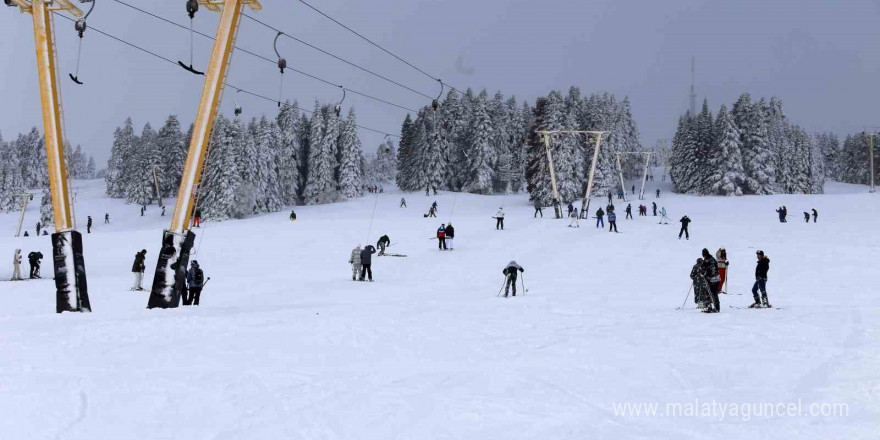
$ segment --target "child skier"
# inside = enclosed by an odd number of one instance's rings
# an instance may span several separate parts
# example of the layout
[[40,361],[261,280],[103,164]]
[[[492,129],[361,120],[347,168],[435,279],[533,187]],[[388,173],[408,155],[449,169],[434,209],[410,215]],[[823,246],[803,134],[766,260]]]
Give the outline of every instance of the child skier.
[[400,208],[406,208],[407,206],[405,198],[401,198],[400,204]]
[[29,263],[30,267],[30,279],[40,278],[40,266],[43,255],[40,251],[36,251],[28,254]]
[[803,212],[805,221],[807,223],[809,223],[810,219],[810,215],[809,212]]
[[691,221],[687,215],[686,215],[681,218],[680,222],[682,225],[678,238],[680,239],[683,233],[685,236],[687,241],[688,239],[689,241],[689,233],[688,226]]
[[362,246],[358,245],[352,250],[349,262],[352,268],[352,281],[356,281],[361,267],[361,257],[360,259],[361,251],[361,247]]
[[503,269],[502,273],[506,276],[504,297],[508,297],[508,295],[511,285],[513,288],[513,296],[516,296],[516,283],[518,275],[518,271],[520,273],[524,272],[524,269],[514,261],[512,261]]
[[661,218],[659,223],[657,224],[668,224],[670,219],[667,215],[667,210],[666,212],[665,207],[661,207]]
[[718,295],[720,283],[720,279],[718,271],[718,266],[717,262],[707,249],[703,248],[702,253],[705,269],[704,271],[709,290],[711,306],[710,310],[712,313],[716,313],[720,312],[720,303]]
[[572,219],[569,225],[567,226],[572,227],[579,228],[579,212],[577,208],[573,208],[573,214]]
[[628,204],[628,205],[625,210],[626,214],[626,219],[633,219],[632,212],[631,213],[632,209],[631,204]]

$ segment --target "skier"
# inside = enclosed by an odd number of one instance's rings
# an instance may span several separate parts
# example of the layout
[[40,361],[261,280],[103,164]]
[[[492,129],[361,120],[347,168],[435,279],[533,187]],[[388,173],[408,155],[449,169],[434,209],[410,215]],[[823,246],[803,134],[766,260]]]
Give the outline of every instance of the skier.
[[682,225],[678,238],[680,239],[683,233],[685,236],[687,241],[688,239],[689,241],[689,233],[688,226],[691,221],[687,215],[686,215],[681,218],[680,222]]
[[186,279],[189,291],[189,303],[184,305],[199,305],[200,295],[206,282],[204,274],[197,261],[193,260],[190,268],[186,273]]
[[612,194],[610,190],[609,190],[607,195],[608,197],[608,203],[611,204],[612,202]]
[[[768,301],[766,286],[768,275],[770,259],[764,255],[763,250],[756,251],[757,261],[756,269],[755,273],[756,281],[753,286],[752,290],[754,302],[749,308],[771,307]],[[761,298],[759,298],[758,293],[759,289],[761,293]]]
[[812,210],[813,222],[815,223],[817,221],[818,213],[816,209],[814,207]]
[[776,211],[778,214],[778,216],[780,223],[784,222],[784,217],[782,207],[779,207]]
[[431,208],[435,211],[437,210],[438,206],[436,199],[432,204]]
[[437,229],[436,233],[436,237],[438,240],[438,249],[442,251],[446,249],[446,245],[445,224],[441,224],[441,226]]
[[379,250],[378,255],[379,256],[384,256],[386,247],[390,246],[391,242],[389,237],[386,235],[382,235],[384,236],[381,236],[377,243],[377,246]]
[[445,240],[449,250],[453,250],[454,249],[453,244],[453,242],[455,231],[451,223],[446,226],[445,231]]
[[424,216],[427,217],[435,217],[436,219],[436,208],[432,207],[430,207],[428,213]]
[[504,215],[503,208],[501,207],[500,206],[494,218],[496,219],[496,230],[503,230],[504,228]]
[[163,206],[162,205],[161,212],[160,216],[165,216],[165,212],[166,208],[167,207]]
[[635,185],[633,185],[632,188],[632,194],[635,194]]
[[195,211],[193,220],[193,224],[196,228],[200,227],[201,213],[201,209],[197,208]]
[[145,208],[146,207],[142,205],[140,211],[140,216],[144,216]]
[[573,216],[571,221],[569,225],[567,226],[572,227],[579,228],[579,218],[580,218],[578,209],[574,208],[573,212]]
[[633,217],[631,211],[631,204],[628,204],[628,205],[625,210],[626,214],[626,219],[633,219]]
[[665,207],[661,207],[661,218],[659,224],[668,224],[669,220],[670,220],[665,209]]
[[137,252],[134,261],[132,268],[132,272],[134,275],[134,284],[132,290],[143,291],[142,282],[145,270],[145,258],[147,251],[144,249],[139,252]]
[[656,202],[652,202],[653,212],[653,216],[657,216],[657,207]]
[[36,224],[36,235],[38,236],[40,235],[41,227],[42,229],[42,224],[38,221]]
[[294,210],[291,210],[291,212],[289,218],[290,221],[295,221],[297,220],[297,216]]
[[608,204],[606,207],[606,212],[610,214],[610,213],[614,211],[615,208],[613,204]]
[[110,222],[110,220],[109,213],[105,213],[104,222],[105,224],[109,224]]
[[13,261],[13,270],[12,281],[22,280],[21,275],[20,269],[20,265],[22,260],[21,253],[21,249],[16,249],[14,254]]
[[400,201],[400,208],[406,208],[407,206],[405,198],[402,197]]
[[619,189],[617,195],[618,193],[618,197],[617,198],[621,200],[624,199],[624,191],[623,189]]
[[809,223],[810,219],[810,215],[809,212],[803,212],[805,221],[807,223]]
[[710,312],[715,313],[720,312],[720,303],[718,295],[720,280],[717,261],[712,256],[708,250],[704,248],[702,251],[702,256],[705,268],[705,275],[709,290],[711,305]]
[[573,203],[569,203],[567,207],[568,213],[568,217],[571,217],[573,213],[574,208],[572,204]]
[[705,270],[703,258],[698,258],[690,273],[690,277],[692,280],[694,295],[694,300],[698,309],[706,310],[708,306],[708,300],[709,296],[708,289],[708,285],[705,276]]
[[536,218],[539,213],[543,219],[543,216],[542,207],[540,201],[536,199],[534,204],[535,210],[535,212],[533,218]]
[[358,273],[361,268],[361,262],[360,258],[361,252],[361,248],[359,244],[352,250],[349,262],[352,266],[352,281],[357,281]]
[[90,233],[90,230],[92,226],[93,222],[93,221],[90,215],[87,218],[87,233],[91,234]]
[[506,276],[504,297],[508,297],[508,295],[511,285],[513,288],[513,296],[516,296],[516,283],[519,271],[521,274],[525,270],[513,260],[503,269],[502,273]]
[[656,191],[656,198],[660,198],[660,192],[659,187]]
[[604,229],[604,218],[605,212],[603,211],[601,207],[596,211],[596,220],[597,218],[596,226],[598,229],[600,226]]
[[725,294],[727,293],[724,287],[726,281],[726,277],[727,267],[729,266],[729,262],[727,259],[726,249],[723,246],[716,251],[716,259],[718,268],[718,272],[720,280],[719,282],[718,291]]
[[372,283],[373,279],[371,267],[371,255],[377,252],[374,247],[368,244],[360,253],[361,271],[359,281],[365,281],[365,275],[368,275],[369,281]]
[[782,207],[783,215],[783,222],[787,222],[787,215],[788,211],[786,206],[784,206]]
[[613,232],[617,233],[616,219],[616,215],[613,211],[608,213],[609,231],[611,233],[613,229]]
[[40,266],[43,255],[40,251],[36,251],[28,254],[29,263],[30,269],[30,274],[29,276],[31,279],[40,278]]

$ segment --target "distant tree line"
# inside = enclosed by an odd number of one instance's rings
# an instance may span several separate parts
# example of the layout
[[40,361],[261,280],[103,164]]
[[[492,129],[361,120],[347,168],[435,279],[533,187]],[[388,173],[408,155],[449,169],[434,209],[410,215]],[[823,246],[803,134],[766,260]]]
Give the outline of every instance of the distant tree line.
[[822,133],[816,136],[816,141],[826,160],[826,174],[829,179],[841,182],[856,184],[870,184],[870,175],[871,161],[870,152],[871,142],[873,142],[874,152],[874,179],[876,184],[880,184],[880,136],[875,133],[860,132],[855,134],[848,135],[842,144],[834,133]]

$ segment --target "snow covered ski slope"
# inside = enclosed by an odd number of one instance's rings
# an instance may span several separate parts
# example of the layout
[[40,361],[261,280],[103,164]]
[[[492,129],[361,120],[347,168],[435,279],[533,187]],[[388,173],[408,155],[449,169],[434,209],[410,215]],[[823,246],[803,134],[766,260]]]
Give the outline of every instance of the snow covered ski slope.
[[[52,279],[0,283],[0,439],[14,439],[864,439],[880,438],[880,308],[877,304],[880,197],[855,186],[827,184],[829,194],[725,198],[676,196],[665,191],[657,202],[670,213],[671,225],[658,225],[658,217],[648,216],[625,220],[624,205],[616,201],[619,235],[595,228],[594,219],[582,220],[579,228],[568,228],[569,220],[553,220],[550,208],[537,220],[525,195],[497,196],[405,194],[409,208],[398,208],[401,194],[394,191],[346,203],[296,208],[298,221],[290,222],[287,211],[238,221],[208,222],[198,232],[196,258],[211,281],[202,294],[202,306],[147,311],[147,292],[130,292],[134,253],[147,248],[147,285],[152,278],[162,232],[170,219],[152,205],[141,218],[139,207],[104,198],[102,181],[77,182],[77,216],[80,226],[90,214],[96,225],[83,239],[93,314],[55,314]],[[704,246],[713,251],[726,246],[730,262],[728,291],[742,295],[722,295],[719,315],[679,309],[690,283],[689,271]],[[9,279],[15,247],[51,255],[48,237],[12,238],[18,214],[0,214],[1,277]],[[391,251],[407,258],[373,257],[374,283],[352,282],[348,257],[356,244],[374,244],[382,234],[390,235]],[[769,300],[781,310],[733,309],[750,305],[757,249],[770,256]],[[504,280],[500,272],[511,259],[522,265],[528,294],[506,299],[495,297]],[[454,251],[437,251],[436,228],[451,221],[456,229]],[[801,415],[755,414],[762,403],[800,405]],[[811,416],[811,408],[822,404],[846,405],[847,415]],[[690,241],[677,239],[679,217],[690,216]],[[39,207],[33,204],[24,223],[32,234]],[[506,230],[495,231],[495,213],[503,205]],[[779,223],[774,209],[785,204],[790,212],[788,223]],[[816,207],[819,222],[804,224],[801,213]],[[438,202],[438,218],[423,218],[433,200]],[[657,415],[644,415],[649,407],[626,406],[658,404]],[[714,403],[716,412],[703,415],[703,405]],[[608,201],[595,197],[591,212]],[[697,415],[686,416],[688,405],[696,406]],[[682,416],[667,412],[680,404]],[[47,257],[42,274],[52,273]]]

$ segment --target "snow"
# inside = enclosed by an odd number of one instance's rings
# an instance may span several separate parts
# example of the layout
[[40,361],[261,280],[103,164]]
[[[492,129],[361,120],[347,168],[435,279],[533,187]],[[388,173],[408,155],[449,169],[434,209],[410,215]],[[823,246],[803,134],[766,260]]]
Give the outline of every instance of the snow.
[[[409,208],[398,208],[401,193],[391,190],[346,203],[296,208],[299,221],[289,222],[287,211],[197,228],[197,259],[210,279],[199,307],[147,311],[148,292],[129,292],[133,254],[148,249],[145,285],[150,285],[164,229],[170,220],[172,200],[165,218],[153,204],[142,218],[138,206],[104,198],[103,181],[76,182],[79,225],[90,215],[96,220],[92,234],[82,234],[93,314],[56,314],[52,279],[0,283],[0,382],[0,437],[38,439],[537,439],[777,439],[877,438],[880,433],[880,307],[876,306],[879,198],[861,186],[828,183],[828,194],[731,197],[675,196],[665,186],[657,207],[665,206],[674,222],[686,213],[692,220],[690,241],[677,240],[678,225],[658,225],[656,216],[626,220],[618,202],[620,235],[594,228],[594,220],[582,221],[579,229],[567,228],[568,220],[551,220],[552,208],[537,220],[525,195],[405,194]],[[847,403],[847,417],[752,417],[616,417],[612,404],[628,402],[688,402]],[[722,313],[714,315],[676,309],[684,300],[690,268],[704,246],[713,251],[725,245],[731,262],[729,291],[743,294],[722,296]],[[373,243],[384,233],[392,239],[390,250],[408,258],[373,257],[375,283],[353,283],[347,259],[354,245]],[[769,299],[779,310],[739,310],[750,303],[756,248],[771,257]],[[12,238],[18,214],[0,214],[1,248],[10,258],[17,247],[51,256],[49,237]],[[512,259],[524,266],[525,297],[497,299],[503,268]],[[455,252],[437,252],[434,230],[451,219],[456,229]],[[30,205],[24,226],[31,232],[39,214],[39,205]],[[506,231],[495,231],[492,216],[503,205]],[[819,223],[803,224],[801,213],[816,207]],[[774,209],[789,206],[789,223],[779,224]],[[439,203],[438,218],[422,218],[433,199]],[[657,182],[648,182],[649,208]],[[43,275],[51,275],[51,259],[45,258]],[[591,212],[607,201],[595,197]],[[103,225],[103,213],[110,212],[112,224]],[[11,275],[11,264],[0,275]]]

